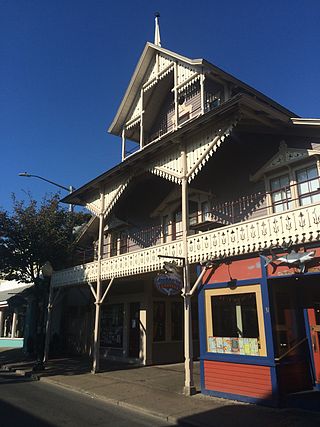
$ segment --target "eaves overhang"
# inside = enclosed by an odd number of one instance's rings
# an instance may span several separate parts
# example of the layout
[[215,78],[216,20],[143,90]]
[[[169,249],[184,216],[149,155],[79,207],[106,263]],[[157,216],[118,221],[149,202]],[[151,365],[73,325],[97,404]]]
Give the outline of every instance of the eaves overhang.
[[256,99],[248,95],[240,93],[209,112],[190,121],[173,133],[167,135],[161,139],[147,145],[141,150],[128,157],[122,162],[92,180],[61,200],[62,203],[74,204],[82,206],[86,204],[85,198],[85,194],[94,190],[98,190],[103,183],[118,178],[125,177],[129,173],[141,171],[141,162],[145,163],[156,154],[158,156],[161,151],[167,149],[169,144],[174,140],[178,140],[186,134],[199,128],[214,119],[218,119],[225,116],[239,114],[239,121],[241,121],[241,111],[247,107],[253,109],[261,108],[268,112],[271,117],[273,113],[277,118],[282,120],[285,125],[292,125],[288,115],[277,111]]
[[274,108],[291,117],[295,116],[299,117],[297,115],[280,104],[253,87],[238,79],[232,75],[211,63],[206,60],[203,60],[203,64],[207,70],[210,70],[213,74],[218,76],[227,82],[233,83],[236,86],[238,86],[252,94],[252,96],[256,96],[258,99],[262,100]]
[[294,125],[307,126],[320,126],[320,118],[306,118],[298,117],[294,117],[290,119]]

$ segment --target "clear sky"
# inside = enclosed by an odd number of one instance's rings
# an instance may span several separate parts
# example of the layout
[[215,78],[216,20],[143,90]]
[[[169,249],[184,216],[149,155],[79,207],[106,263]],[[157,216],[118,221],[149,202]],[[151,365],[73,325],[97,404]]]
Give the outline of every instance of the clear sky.
[[320,117],[319,71],[320,67],[320,0],[228,0],[223,2],[212,0],[158,0],[0,0],[0,128],[1,162],[0,207],[11,210],[11,193],[23,200],[29,191],[36,200],[56,189],[38,179],[18,177],[18,173],[25,171],[45,177],[65,186],[79,187],[119,162],[121,151],[119,138],[107,134],[107,129],[114,116],[146,41],[154,41],[154,12],[159,11],[162,46],[192,58],[204,58],[264,93],[300,116],[307,117]]

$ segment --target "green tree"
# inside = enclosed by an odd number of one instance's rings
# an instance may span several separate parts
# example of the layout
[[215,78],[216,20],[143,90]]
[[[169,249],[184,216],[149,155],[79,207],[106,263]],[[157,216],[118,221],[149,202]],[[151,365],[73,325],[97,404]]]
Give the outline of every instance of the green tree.
[[46,197],[39,203],[30,197],[28,202],[19,201],[13,196],[13,207],[12,214],[0,209],[0,274],[5,279],[36,283],[41,273],[41,267],[49,260],[55,271],[69,266],[75,249],[75,228],[88,221],[90,215],[82,213],[68,212],[59,205],[59,196],[55,195],[50,198]]

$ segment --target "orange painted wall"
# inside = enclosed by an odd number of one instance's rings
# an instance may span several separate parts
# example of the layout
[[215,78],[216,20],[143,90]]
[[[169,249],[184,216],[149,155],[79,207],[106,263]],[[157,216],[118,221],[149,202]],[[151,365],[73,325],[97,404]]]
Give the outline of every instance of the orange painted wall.
[[224,393],[229,393],[256,398],[258,399],[269,400],[272,398],[272,385],[270,368],[265,366],[229,363],[228,362],[204,361],[204,369],[205,389],[208,390]]
[[232,279],[243,280],[249,279],[260,278],[261,276],[260,257],[253,258],[233,261],[229,264],[225,263],[220,264],[216,269],[210,269],[204,276],[203,283],[213,284],[223,282],[228,282]]
[[[269,277],[276,276],[282,276],[287,275],[298,274],[300,271],[299,267],[295,266],[290,266],[287,264],[280,265],[276,262],[274,265],[270,264],[267,267],[267,274]],[[307,272],[320,272],[320,248],[314,248],[312,249],[307,249],[307,252],[315,251],[316,253],[313,260],[307,263],[306,262]],[[282,255],[287,255],[287,253],[282,254],[278,254],[275,256],[279,257]],[[269,255],[268,258],[272,258]],[[301,248],[301,252],[303,251]]]

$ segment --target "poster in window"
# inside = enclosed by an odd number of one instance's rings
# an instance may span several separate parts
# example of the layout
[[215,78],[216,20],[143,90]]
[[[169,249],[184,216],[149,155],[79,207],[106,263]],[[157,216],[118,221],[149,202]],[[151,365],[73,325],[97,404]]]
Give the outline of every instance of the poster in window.
[[209,336],[208,339],[208,350],[209,352],[213,352],[213,353],[217,352],[216,342],[216,338],[211,336]]
[[227,337],[224,337],[223,340],[223,352],[226,353],[231,353],[231,338]]
[[231,352],[234,353],[239,353],[239,338],[231,338]]
[[221,337],[216,337],[216,343],[217,353],[221,353],[225,352],[223,350],[223,338]]

